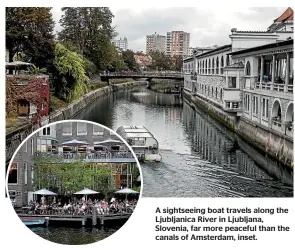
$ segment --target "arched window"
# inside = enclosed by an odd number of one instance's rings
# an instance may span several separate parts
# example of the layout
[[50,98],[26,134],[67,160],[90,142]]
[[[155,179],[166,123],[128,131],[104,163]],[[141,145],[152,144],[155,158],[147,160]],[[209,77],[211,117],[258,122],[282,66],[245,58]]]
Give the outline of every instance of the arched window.
[[220,69],[221,72],[219,73],[223,74],[224,63],[224,59],[222,55],[221,60],[221,71]]
[[220,100],[222,100],[222,98],[223,92],[222,94],[223,91],[221,87],[220,92]]
[[207,60],[206,58],[205,65],[205,74],[207,74],[208,70],[207,64]]
[[219,74],[219,59],[217,56],[216,61],[216,72],[214,73]]
[[213,98],[214,96],[214,90],[212,86],[211,90],[211,94]]
[[214,64],[214,58],[212,58],[212,74],[214,74],[215,70],[214,69],[215,65]]
[[230,65],[229,56],[228,54],[226,57],[226,66],[229,66]]
[[202,71],[203,75],[205,72],[205,61],[203,60]]
[[250,63],[251,62],[247,61],[246,66],[246,71],[245,75],[250,76],[251,74],[251,68]]
[[218,91],[216,86],[215,93],[215,97],[217,100]]
[[272,118],[277,121],[281,122],[281,106],[278,100],[276,100],[273,105],[272,110]]
[[208,74],[211,74],[211,60],[209,58],[208,63]]

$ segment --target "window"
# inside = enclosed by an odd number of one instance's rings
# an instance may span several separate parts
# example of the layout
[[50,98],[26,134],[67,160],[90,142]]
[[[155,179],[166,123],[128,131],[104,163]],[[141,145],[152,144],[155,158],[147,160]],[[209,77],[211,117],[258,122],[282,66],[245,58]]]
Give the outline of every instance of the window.
[[34,185],[34,170],[32,166],[31,171],[31,185]]
[[252,75],[251,74],[251,68],[250,63],[251,62],[247,61],[246,66],[246,71],[245,75],[248,76]]
[[18,163],[13,162],[10,167],[9,170],[8,183],[11,184],[17,184],[17,175],[18,167]]
[[226,66],[229,66],[230,65],[229,56],[228,54],[226,57]]
[[31,142],[31,155],[35,154],[34,153],[34,140],[32,137]]
[[27,185],[28,175],[28,166],[27,162],[24,162],[24,184]]
[[15,200],[16,198],[16,191],[14,190],[9,190],[9,194],[10,200]]
[[48,128],[43,128],[43,135],[50,135],[50,127],[46,127]]
[[16,85],[28,85],[29,81],[30,80],[24,79],[19,79],[16,81]]
[[236,77],[228,77],[228,87],[231,88],[236,88]]
[[71,137],[72,133],[72,122],[65,122],[67,123],[63,123],[62,126],[62,134],[65,136],[70,135]]
[[24,144],[24,151],[27,152],[27,148],[28,144],[27,146],[27,140]]
[[269,100],[265,98],[263,98],[262,101],[262,117],[264,118],[268,118],[269,116],[269,110],[268,112],[269,105]]
[[93,135],[98,135],[103,136],[104,134],[104,129],[102,127],[95,125],[93,125]]
[[209,58],[208,67],[208,74],[211,74],[211,60]]
[[219,59],[217,56],[216,61],[216,74],[219,74]]
[[81,122],[77,122],[77,135],[87,135],[87,123]]
[[253,104],[252,108],[253,114],[257,115],[258,113],[258,96],[254,96],[253,99]]
[[246,94],[244,99],[245,103],[245,109],[248,113],[250,110],[250,96],[247,94]]
[[221,58],[221,72],[219,73],[223,74],[224,60],[223,55]]

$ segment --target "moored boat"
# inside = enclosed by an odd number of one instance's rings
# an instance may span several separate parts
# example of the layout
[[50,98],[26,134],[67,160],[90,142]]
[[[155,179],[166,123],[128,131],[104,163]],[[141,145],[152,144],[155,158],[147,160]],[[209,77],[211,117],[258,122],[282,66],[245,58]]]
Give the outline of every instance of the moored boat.
[[132,148],[137,157],[141,162],[146,161],[153,161],[158,162],[162,160],[162,156],[159,153],[159,147],[158,142],[150,132],[143,126],[120,126],[116,131],[121,137],[127,141],[127,142]]
[[27,226],[41,226],[45,224],[45,219],[31,218],[21,218],[22,222]]

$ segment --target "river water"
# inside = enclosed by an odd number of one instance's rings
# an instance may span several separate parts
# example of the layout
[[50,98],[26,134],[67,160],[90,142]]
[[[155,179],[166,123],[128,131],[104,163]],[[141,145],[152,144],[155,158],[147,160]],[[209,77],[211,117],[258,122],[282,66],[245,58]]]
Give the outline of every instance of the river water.
[[100,123],[115,130],[121,125],[144,125],[155,137],[159,141],[162,163],[154,163],[142,164],[143,184],[143,196],[148,197],[289,197],[293,196],[293,172],[276,161],[255,150],[241,139],[210,118],[200,110],[194,110],[189,106],[178,96],[156,93],[144,88],[139,88],[110,94],[99,99],[78,115],[74,119],[84,119]]
[[81,245],[94,243],[104,239],[116,232],[122,225],[116,225],[116,226],[100,228],[92,227],[60,227],[35,227],[31,228],[31,231],[43,238],[52,242],[60,244],[73,245]]

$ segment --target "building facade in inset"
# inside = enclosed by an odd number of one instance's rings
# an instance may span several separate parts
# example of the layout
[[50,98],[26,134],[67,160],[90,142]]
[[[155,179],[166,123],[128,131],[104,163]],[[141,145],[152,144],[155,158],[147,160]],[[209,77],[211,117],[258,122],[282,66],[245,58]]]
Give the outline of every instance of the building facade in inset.
[[189,55],[190,41],[190,33],[189,33],[182,31],[170,31],[172,32],[167,32],[166,43],[166,54],[172,56],[183,56],[185,57]]
[[[110,169],[110,184],[112,188],[117,189],[124,187],[132,188],[132,184],[137,177],[132,175],[134,168],[137,168],[136,160],[125,144],[112,132],[97,125],[83,122],[67,122],[49,126],[44,128],[30,138],[19,150],[13,160],[8,175],[8,188],[10,199],[15,200],[17,208],[28,204],[29,200],[33,200],[33,192],[44,187],[39,186],[35,171],[37,158],[39,154],[45,154],[55,159],[59,162],[70,163],[78,159],[90,164],[94,167],[98,168],[103,165],[108,165]],[[96,187],[88,187],[94,189]]]
[[149,35],[146,36],[146,54],[148,54],[153,51],[166,52],[166,36],[160,35],[156,33],[155,34]]
[[118,48],[122,50],[122,51],[126,51],[128,48],[128,40],[125,36],[122,40],[122,38],[118,39],[113,39],[112,42],[116,48]]

